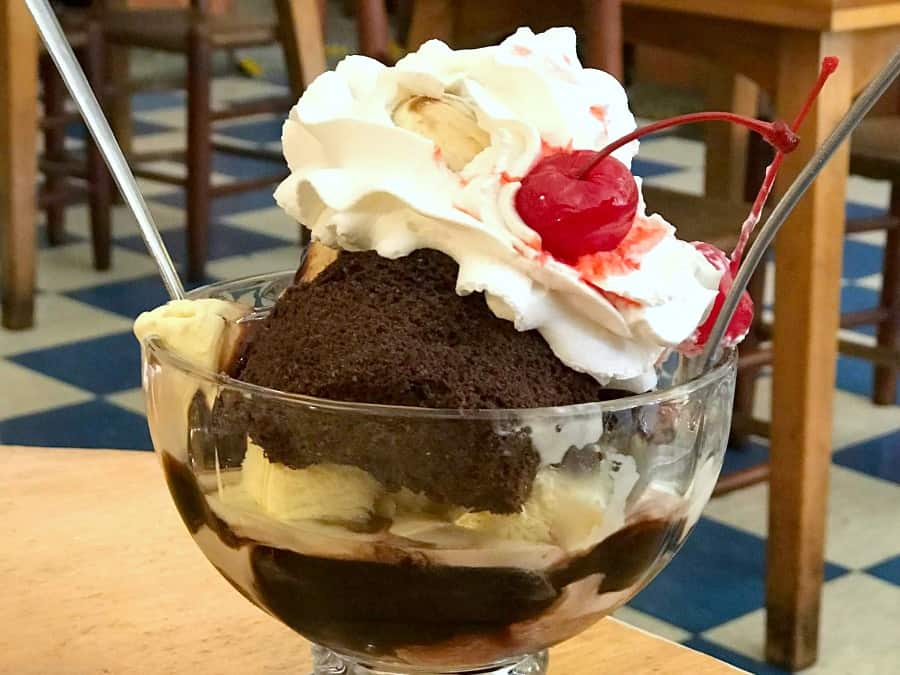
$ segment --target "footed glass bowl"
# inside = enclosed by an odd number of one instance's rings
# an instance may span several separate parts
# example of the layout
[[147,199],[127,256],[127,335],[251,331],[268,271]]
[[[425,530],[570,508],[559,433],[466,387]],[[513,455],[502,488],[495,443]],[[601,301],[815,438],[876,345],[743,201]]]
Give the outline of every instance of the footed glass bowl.
[[[666,371],[659,391],[599,403],[529,410],[439,410],[330,401],[276,392],[196,368],[151,335],[143,344],[143,375],[150,429],[172,496],[194,540],[225,578],[245,597],[313,642],[315,673],[543,673],[547,665],[546,648],[574,636],[633,597],[674,555],[699,517],[720,471],[731,416],[735,371],[734,353],[711,371],[677,385]],[[263,315],[293,278],[290,272],[213,285],[191,295],[240,301],[257,310],[246,322]]]

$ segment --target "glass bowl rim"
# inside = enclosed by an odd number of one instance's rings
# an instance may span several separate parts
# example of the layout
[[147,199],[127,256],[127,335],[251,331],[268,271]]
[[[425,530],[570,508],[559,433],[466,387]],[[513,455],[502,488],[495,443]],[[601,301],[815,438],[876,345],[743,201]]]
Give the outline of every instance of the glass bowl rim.
[[[236,390],[244,394],[325,411],[381,416],[445,419],[506,419],[523,417],[566,418],[622,411],[658,404],[685,397],[726,376],[736,368],[737,349],[726,349],[715,367],[681,384],[663,389],[608,400],[561,406],[530,408],[445,409],[332,400],[282,391],[242,381],[222,373],[213,371],[197,365],[167,347],[159,335],[149,335],[142,342],[143,349],[160,361],[176,368],[183,373],[212,385]],[[202,294],[223,286],[266,281],[282,276],[294,275],[294,270],[262,274],[211,283],[194,289],[186,294],[186,298],[213,297]]]

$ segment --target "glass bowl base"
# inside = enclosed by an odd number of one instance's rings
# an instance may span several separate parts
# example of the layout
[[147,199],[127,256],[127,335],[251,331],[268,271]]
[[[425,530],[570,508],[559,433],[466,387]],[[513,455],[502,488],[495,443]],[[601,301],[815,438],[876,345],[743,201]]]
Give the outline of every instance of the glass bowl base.
[[447,671],[427,670],[397,670],[393,667],[383,667],[376,664],[367,664],[324,647],[312,645],[313,667],[312,675],[545,675],[547,671],[548,655],[546,650],[519,658],[502,664],[462,671],[458,670]]

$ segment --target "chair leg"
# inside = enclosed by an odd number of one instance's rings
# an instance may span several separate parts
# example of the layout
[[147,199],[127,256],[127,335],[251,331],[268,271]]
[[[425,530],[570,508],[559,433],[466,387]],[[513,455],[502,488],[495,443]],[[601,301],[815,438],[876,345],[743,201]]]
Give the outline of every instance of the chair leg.
[[[900,351],[900,229],[894,228],[888,231],[885,245],[880,306],[889,310],[889,316],[878,325],[877,338],[878,346],[896,352]],[[875,366],[874,378],[873,403],[880,405],[891,405],[897,402],[897,369],[889,366]],[[900,218],[900,180],[892,185],[891,196],[891,214]]]
[[292,93],[297,96],[320,74],[326,70],[326,63],[324,42],[322,35],[324,15],[320,13],[318,0],[276,0],[276,6],[281,32],[281,40],[288,72]]
[[199,281],[204,278],[207,255],[211,192],[212,148],[211,107],[211,48],[207,27],[201,22],[192,27],[189,39],[187,62],[187,133],[188,137],[186,198],[187,204],[187,278],[192,281]]
[[356,0],[356,19],[360,50],[362,54],[388,64],[392,61],[389,48],[390,40],[390,33],[386,3],[385,0]]
[[[40,62],[40,72],[43,88],[44,117],[48,120],[63,114],[65,107],[65,89],[61,78],[49,57],[43,57]],[[65,235],[64,228],[65,208],[64,203],[50,199],[45,209],[47,240],[52,247],[63,242]],[[65,128],[57,124],[47,124],[43,130],[44,142],[44,157],[52,161],[61,162],[66,159],[65,140]],[[54,195],[66,189],[67,181],[65,176],[56,172],[47,172],[44,177],[44,192],[48,195]]]
[[[98,270],[106,270],[110,268],[111,260],[111,236],[110,213],[112,195],[111,178],[97,146],[92,139],[88,139],[86,150],[88,180],[90,193],[89,200],[94,267]],[[87,28],[87,46],[85,56],[85,69],[94,91],[101,92],[105,91],[105,70],[106,50],[101,28],[96,22],[91,22]]]
[[[762,317],[766,268],[764,264],[751,278],[748,289],[755,306],[756,312],[753,323],[747,336],[741,346],[741,350],[746,353],[751,353],[759,349],[761,341],[759,327]],[[759,367],[739,369],[736,382],[734,405],[735,417],[745,419],[751,419],[753,414],[756,384],[759,373]],[[748,439],[748,434],[732,429],[730,444],[737,446],[743,445]]]
[[620,81],[624,83],[623,43],[622,30],[622,0],[598,0],[585,4],[585,24],[587,32],[587,52],[586,63],[591,67],[604,70]]

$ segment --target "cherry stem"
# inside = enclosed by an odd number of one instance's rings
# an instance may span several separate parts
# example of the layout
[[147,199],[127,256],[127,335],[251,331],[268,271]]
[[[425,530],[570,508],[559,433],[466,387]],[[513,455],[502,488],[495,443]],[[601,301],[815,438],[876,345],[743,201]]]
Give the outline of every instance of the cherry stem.
[[[775,179],[784,159],[785,151],[778,148],[772,163],[767,167],[764,180],[752,206],[750,213],[742,226],[739,239],[731,256],[731,270],[733,274],[737,271],[753,230],[758,223],[765,204],[773,188]],[[796,133],[809,113],[815,100],[818,96],[827,80],[836,71],[840,60],[836,57],[830,56],[823,59],[817,79],[810,91],[803,105],[790,126],[790,131]]]
[[759,134],[769,143],[781,152],[789,152],[795,148],[799,140],[796,135],[785,123],[778,121],[772,123],[729,112],[697,112],[674,117],[646,125],[610,143],[596,153],[578,175],[578,179],[583,179],[598,163],[615,151],[631,142],[644,136],[676,126],[712,121],[723,121],[743,126]]

